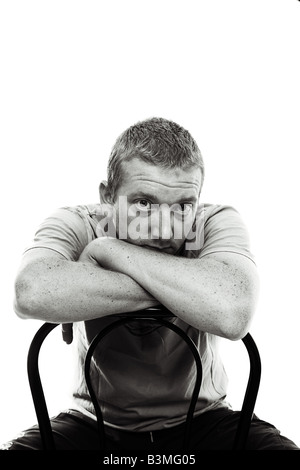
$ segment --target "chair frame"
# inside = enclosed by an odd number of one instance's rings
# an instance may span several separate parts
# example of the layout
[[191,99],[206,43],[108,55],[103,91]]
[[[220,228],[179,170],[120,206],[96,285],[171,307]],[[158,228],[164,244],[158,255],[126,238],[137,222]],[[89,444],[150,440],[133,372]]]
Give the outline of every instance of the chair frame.
[[[98,333],[91,342],[85,360],[85,377],[88,389],[94,406],[97,419],[99,434],[99,450],[105,451],[105,429],[101,410],[90,379],[90,365],[93,354],[100,341],[114,329],[131,321],[144,320],[158,322],[163,326],[170,329],[185,341],[194,357],[196,368],[196,375],[193,392],[186,418],[185,430],[183,442],[183,451],[188,449],[190,435],[193,416],[202,381],[202,368],[201,359],[197,348],[189,336],[179,327],[167,319],[175,316],[166,309],[148,309],[143,311],[131,312],[110,316],[117,319]],[[27,361],[27,370],[29,383],[44,450],[56,450],[50,420],[40,376],[38,362],[40,349],[46,337],[59,324],[45,322],[37,331],[30,345]],[[255,405],[259,388],[261,375],[261,364],[259,352],[252,337],[249,332],[242,340],[247,350],[250,363],[250,371],[234,442],[233,450],[241,450],[245,448]]]

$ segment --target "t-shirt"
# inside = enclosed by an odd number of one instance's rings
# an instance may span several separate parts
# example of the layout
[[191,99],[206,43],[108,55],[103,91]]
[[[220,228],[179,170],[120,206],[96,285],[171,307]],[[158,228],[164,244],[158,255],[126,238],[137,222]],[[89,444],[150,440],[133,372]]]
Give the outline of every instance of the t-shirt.
[[[150,324],[152,326],[140,328],[137,324],[120,326],[106,337],[96,349],[91,366],[91,374],[96,393],[100,403],[105,425],[129,431],[153,431],[177,425],[184,422],[193,391],[196,371],[194,359],[187,345],[176,333],[162,326]],[[198,207],[195,223],[182,248],[181,252],[176,255],[191,258],[201,258],[209,254],[219,252],[233,252],[254,260],[250,250],[248,233],[239,213],[231,206],[208,204],[202,204]],[[105,215],[100,204],[92,204],[60,208],[42,222],[31,245],[27,249],[46,248],[56,251],[71,261],[77,261],[85,246],[97,237],[107,235],[103,221]],[[198,348],[202,363],[203,377],[194,417],[210,409],[231,406],[226,402],[227,384],[227,377],[218,349],[219,337],[192,327],[177,317],[169,319],[190,336]],[[95,411],[84,379],[84,360],[89,345],[97,333],[117,318],[108,316],[97,319],[83,322],[75,322],[73,328],[74,337],[73,346],[76,358],[73,393],[74,407],[95,419]]]

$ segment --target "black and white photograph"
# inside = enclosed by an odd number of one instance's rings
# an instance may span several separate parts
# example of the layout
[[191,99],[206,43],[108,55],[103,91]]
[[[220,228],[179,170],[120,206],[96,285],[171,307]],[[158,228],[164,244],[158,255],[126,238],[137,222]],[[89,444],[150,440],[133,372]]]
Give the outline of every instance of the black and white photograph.
[[0,395],[0,450],[7,461],[20,450],[82,451],[95,457],[98,465],[199,465],[203,451],[273,451],[300,450],[299,358],[300,354],[299,248],[300,72],[300,2],[296,0],[185,0],[119,0],[105,1],[59,0],[5,0],[0,3],[0,98],[2,182],[1,263],[2,327],[0,331],[1,380]]

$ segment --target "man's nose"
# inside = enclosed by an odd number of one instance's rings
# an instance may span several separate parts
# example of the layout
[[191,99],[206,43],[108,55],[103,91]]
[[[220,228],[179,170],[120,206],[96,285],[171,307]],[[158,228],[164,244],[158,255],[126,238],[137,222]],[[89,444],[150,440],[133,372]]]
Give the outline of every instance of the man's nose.
[[170,209],[168,205],[161,205],[151,212],[151,237],[155,239],[171,239],[173,236],[173,217],[171,213]]

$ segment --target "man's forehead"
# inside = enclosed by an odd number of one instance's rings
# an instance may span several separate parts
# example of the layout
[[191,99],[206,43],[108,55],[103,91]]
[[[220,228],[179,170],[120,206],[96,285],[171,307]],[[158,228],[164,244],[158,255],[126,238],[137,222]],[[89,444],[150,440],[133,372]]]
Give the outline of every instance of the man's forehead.
[[139,186],[140,188],[152,186],[156,186],[161,189],[176,188],[181,189],[196,188],[194,189],[200,188],[202,179],[202,173],[200,168],[195,166],[186,168],[175,167],[173,168],[164,168],[160,166],[147,163],[139,159],[135,158],[125,163],[123,167],[123,175],[122,182],[126,185],[135,185],[135,187]]
[[128,188],[127,194],[128,196],[133,195],[137,197],[149,196],[156,197],[154,196],[166,195],[175,196],[179,199],[189,196],[194,196],[198,195],[199,191],[199,185],[196,183],[189,183],[183,182],[171,183],[166,183],[155,181],[145,179],[137,181]]

